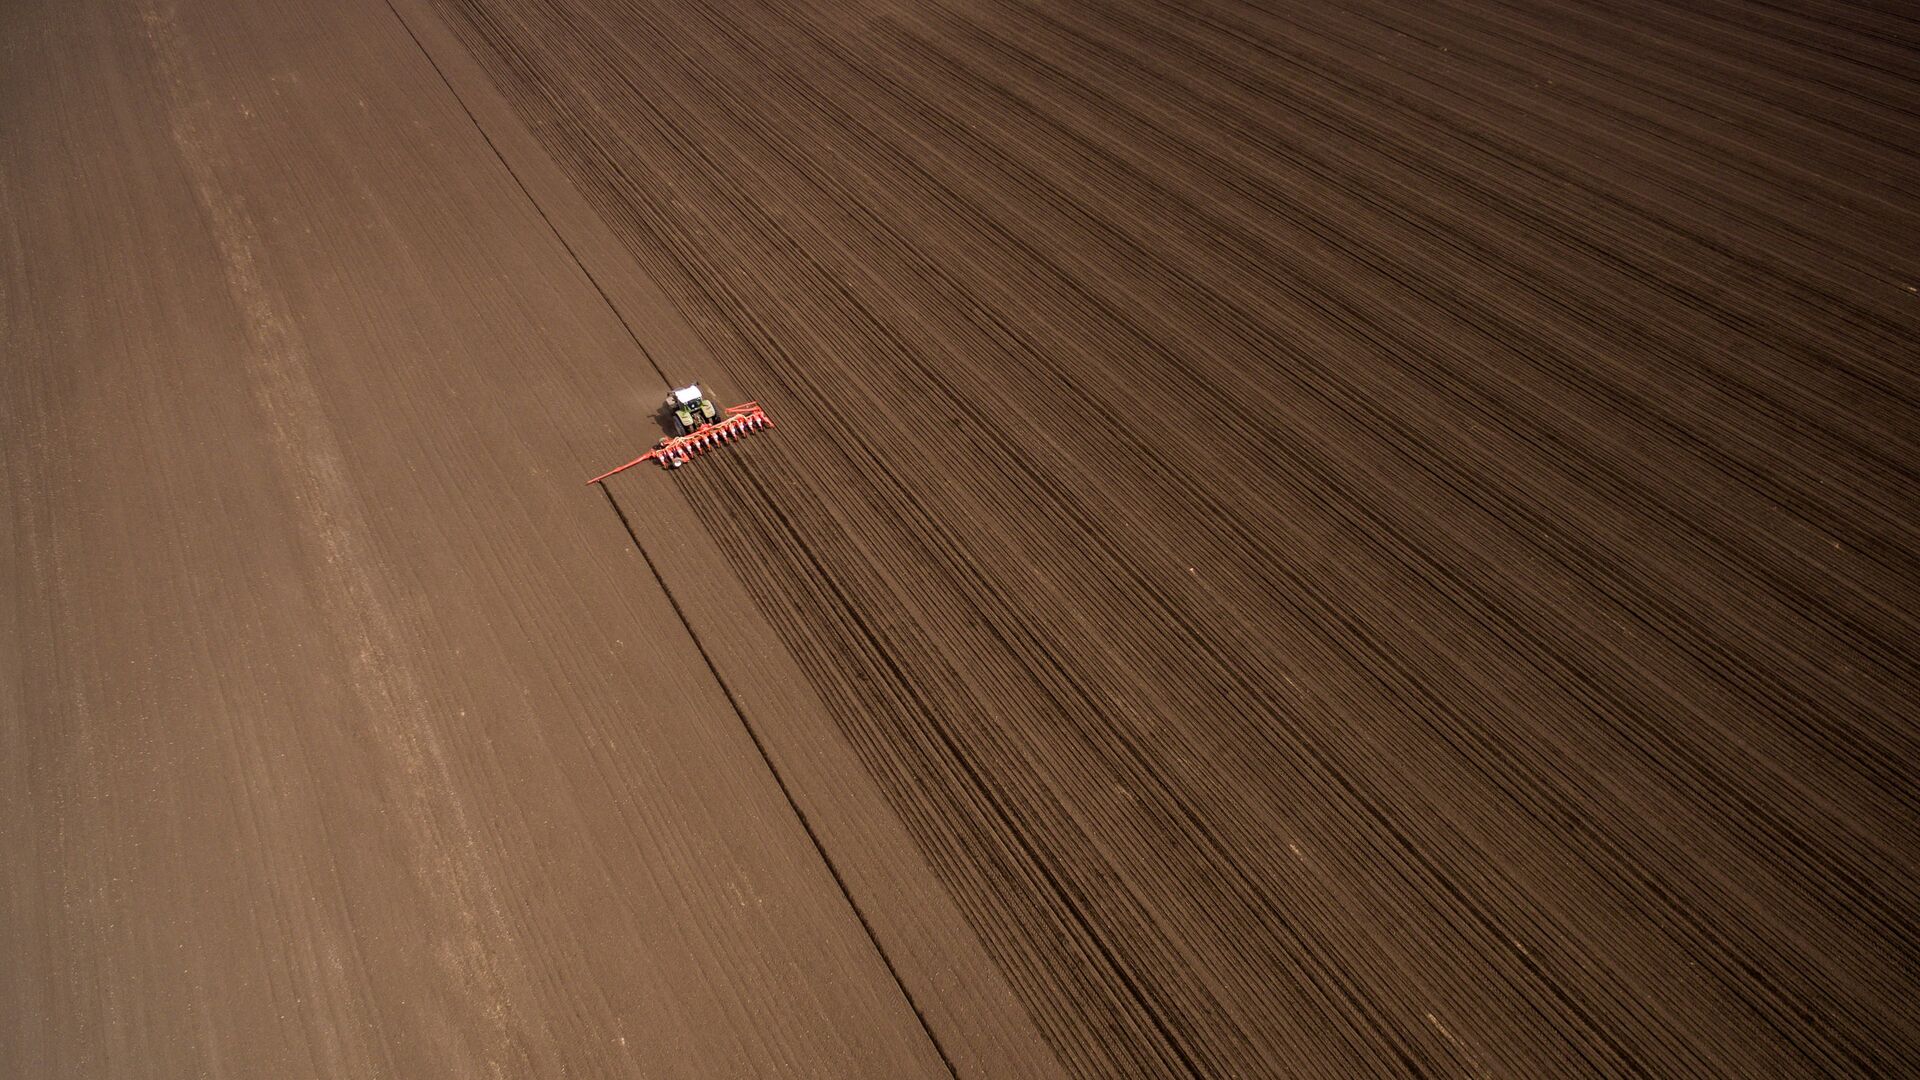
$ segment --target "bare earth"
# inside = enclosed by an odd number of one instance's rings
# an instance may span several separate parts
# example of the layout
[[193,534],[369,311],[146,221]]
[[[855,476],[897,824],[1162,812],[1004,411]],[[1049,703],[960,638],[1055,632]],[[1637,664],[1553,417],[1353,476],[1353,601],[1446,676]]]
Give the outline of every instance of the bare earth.
[[[1550,0],[1292,5],[1182,0],[703,3],[692,0],[20,0],[0,12],[0,1077],[1895,1075],[1920,1071],[1920,727],[1920,22],[1898,5]],[[683,470],[581,482],[651,443],[661,389],[698,377],[725,403],[757,397],[781,426]]]

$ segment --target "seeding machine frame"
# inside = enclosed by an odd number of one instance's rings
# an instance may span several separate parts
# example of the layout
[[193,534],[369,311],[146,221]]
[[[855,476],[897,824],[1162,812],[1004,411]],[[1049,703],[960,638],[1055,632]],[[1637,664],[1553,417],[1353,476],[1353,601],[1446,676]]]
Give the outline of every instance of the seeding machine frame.
[[733,442],[744,436],[773,426],[773,422],[757,402],[751,401],[726,408],[724,418],[703,425],[684,435],[664,437],[655,448],[624,464],[589,480],[588,485],[596,484],[628,469],[650,460],[657,461],[664,468],[677,468],[697,456],[723,444]]

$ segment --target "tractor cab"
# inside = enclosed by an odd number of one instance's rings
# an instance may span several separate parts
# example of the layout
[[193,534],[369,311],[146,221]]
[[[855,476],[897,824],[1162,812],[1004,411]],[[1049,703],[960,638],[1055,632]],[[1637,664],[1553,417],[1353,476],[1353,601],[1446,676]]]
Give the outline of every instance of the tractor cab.
[[717,421],[717,410],[712,401],[705,396],[697,383],[674,390],[668,396],[664,407],[671,414],[675,436],[684,436]]

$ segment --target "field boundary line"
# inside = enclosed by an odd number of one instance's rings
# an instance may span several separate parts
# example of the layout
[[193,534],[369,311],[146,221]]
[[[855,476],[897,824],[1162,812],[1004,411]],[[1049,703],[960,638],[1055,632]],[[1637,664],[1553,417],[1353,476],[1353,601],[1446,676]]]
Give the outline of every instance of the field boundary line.
[[741,724],[800,825],[895,982],[950,1076],[958,1077],[958,1072],[949,1054],[929,1023],[920,1005],[903,980],[896,965],[818,834],[813,824],[794,796],[785,777],[772,758],[760,734],[746,713],[735,693],[688,619],[687,614],[656,563],[640,540],[629,519],[603,482],[597,485],[639,553]]

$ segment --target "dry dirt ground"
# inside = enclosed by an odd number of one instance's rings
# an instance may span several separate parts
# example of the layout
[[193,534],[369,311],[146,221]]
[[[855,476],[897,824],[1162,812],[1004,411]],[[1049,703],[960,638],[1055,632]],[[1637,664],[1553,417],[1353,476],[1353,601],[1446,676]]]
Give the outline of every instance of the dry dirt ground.
[[[1920,21],[1898,4],[1484,0],[701,3],[696,0],[24,0],[0,8],[0,1076],[1060,1075],[1868,1075],[1920,1070],[1920,729],[1920,206]],[[691,379],[766,405],[781,426],[683,470],[580,483],[644,446],[662,387]]]

